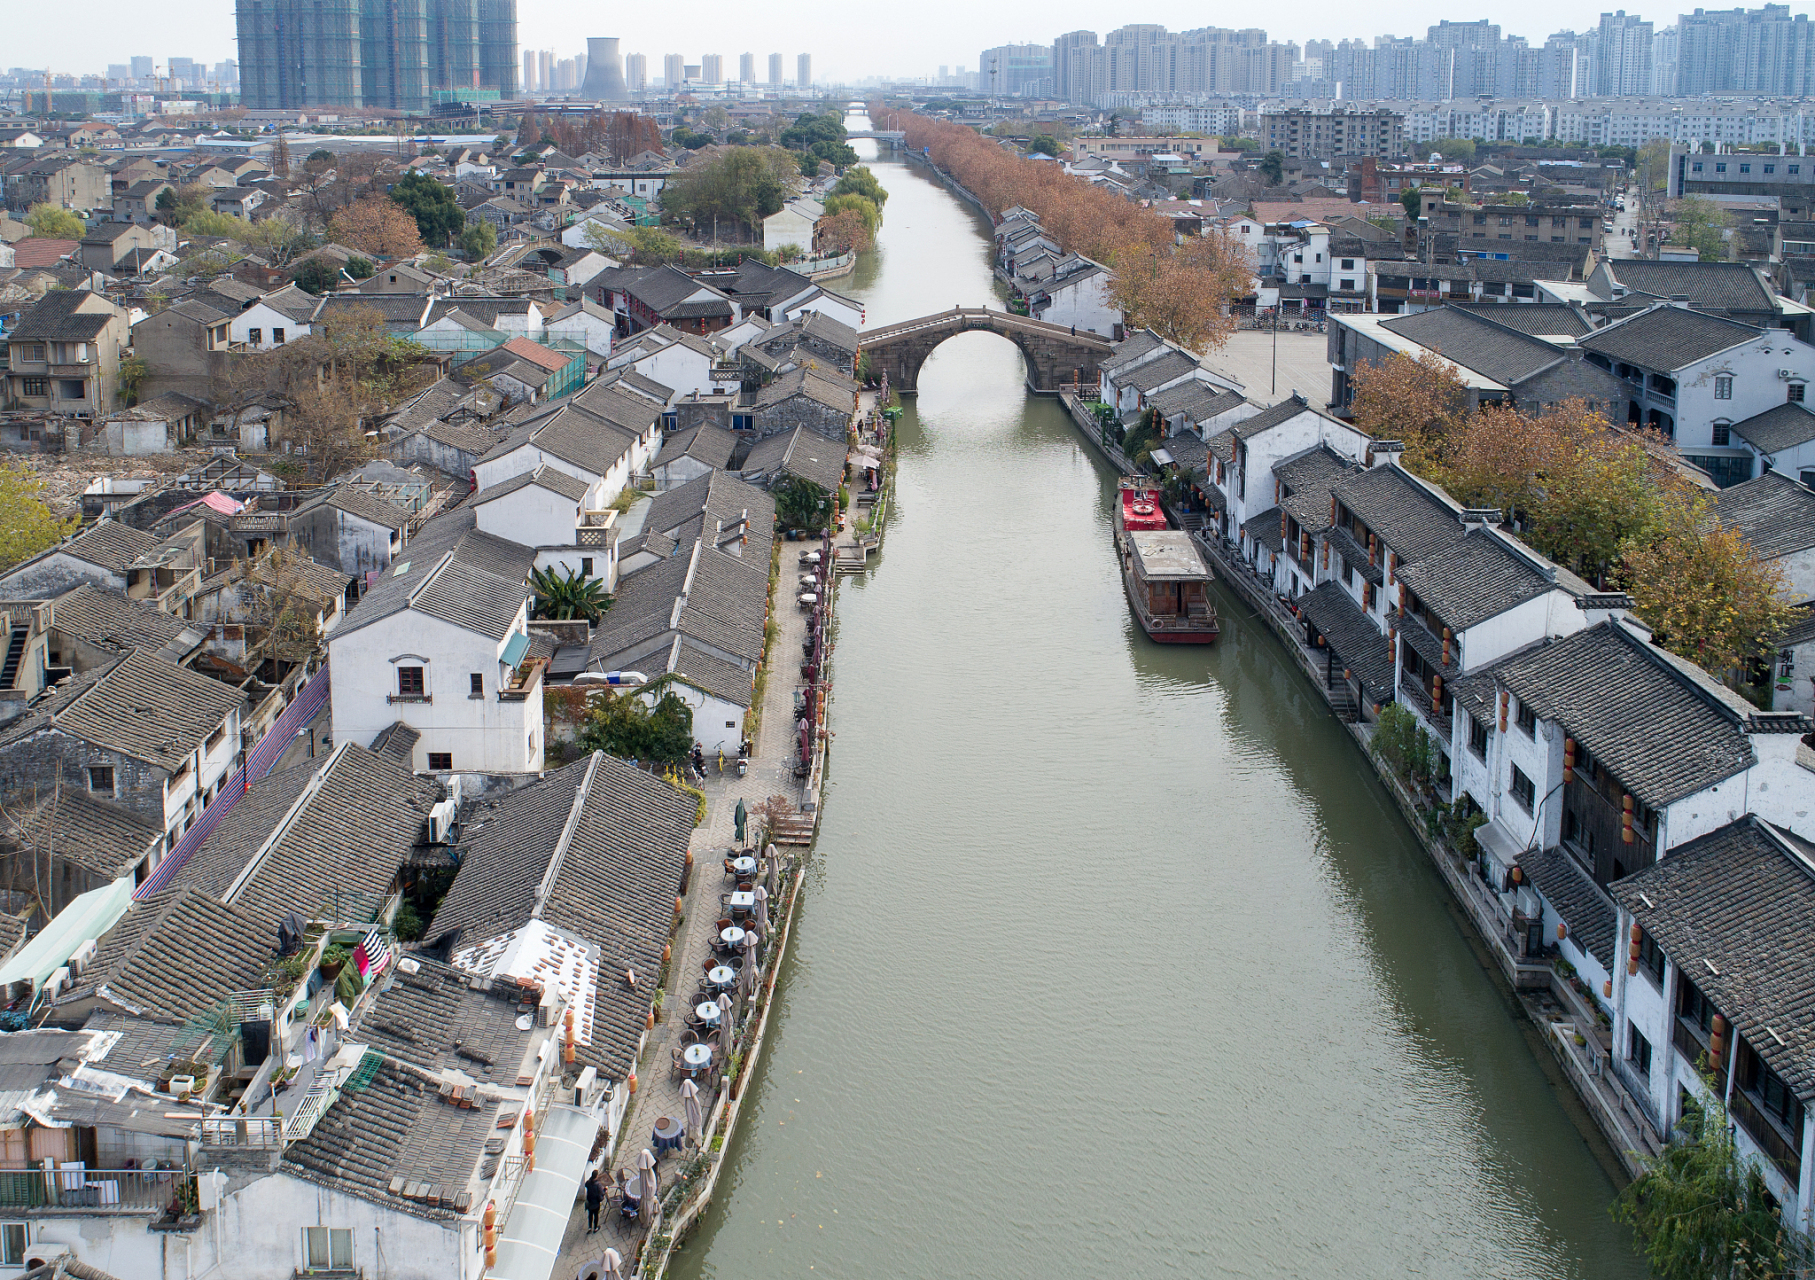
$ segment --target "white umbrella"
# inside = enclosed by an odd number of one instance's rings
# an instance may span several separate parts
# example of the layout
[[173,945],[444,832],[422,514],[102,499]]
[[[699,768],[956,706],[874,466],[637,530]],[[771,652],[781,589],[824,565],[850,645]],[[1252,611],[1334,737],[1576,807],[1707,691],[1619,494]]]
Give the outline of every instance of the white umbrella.
[[621,1255],[614,1249],[608,1248],[603,1255],[602,1264],[603,1274],[606,1280],[623,1280]]
[[679,1091],[683,1102],[688,1132],[692,1135],[697,1146],[704,1146],[703,1119],[697,1084],[690,1078],[683,1080]]
[[766,933],[768,929],[768,902],[769,894],[766,886],[759,884],[754,892],[754,908],[753,912],[755,923],[758,929]]
[[729,1056],[735,1045],[737,1029],[737,994],[734,990],[723,995],[719,1002],[721,1013],[721,1071],[729,1071]]
[[768,888],[773,896],[778,891],[779,869],[779,860],[776,847],[771,843],[766,846]]
[[638,1158],[639,1173],[642,1197],[639,1207],[641,1219],[646,1223],[653,1223],[658,1188],[659,1184],[656,1166],[656,1158],[652,1150],[645,1148]]
[[744,961],[739,975],[740,985],[746,998],[752,994],[757,974],[756,935],[754,931],[746,930],[742,945],[744,952]]

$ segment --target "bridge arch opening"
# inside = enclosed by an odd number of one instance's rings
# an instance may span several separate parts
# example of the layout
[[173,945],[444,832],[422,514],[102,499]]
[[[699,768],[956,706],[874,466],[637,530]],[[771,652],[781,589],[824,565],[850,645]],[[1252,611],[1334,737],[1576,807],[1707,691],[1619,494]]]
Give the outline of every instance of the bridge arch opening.
[[1010,341],[1021,353],[1027,388],[1037,394],[1054,394],[1078,382],[1094,383],[1099,363],[1112,351],[1108,338],[993,309],[956,307],[952,310],[866,331],[859,335],[860,350],[868,355],[872,374],[887,373],[891,387],[905,395],[917,393],[920,370],[934,351],[951,338],[964,333],[988,332]]

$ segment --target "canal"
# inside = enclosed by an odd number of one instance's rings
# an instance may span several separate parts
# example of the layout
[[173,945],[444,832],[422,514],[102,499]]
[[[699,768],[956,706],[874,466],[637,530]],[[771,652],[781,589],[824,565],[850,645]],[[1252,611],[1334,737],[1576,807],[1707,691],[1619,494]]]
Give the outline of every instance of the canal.
[[[1444,889],[1349,738],[1265,628],[1223,594],[1223,640],[1210,651],[1154,646],[1135,629],[1119,585],[1109,530],[1113,478],[1052,401],[1026,396],[1016,348],[992,334],[965,334],[934,352],[900,426],[899,500],[880,560],[840,592],[831,762],[820,835],[763,1066],[714,1206],[673,1267],[680,1280],[797,1277],[1249,1276],[1640,1277],[1644,1271],[1607,1215],[1610,1156],[1582,1137],[1567,1090],[1452,916]],[[890,196],[878,246],[837,289],[862,298],[870,326],[993,298],[986,223],[919,170],[885,160],[874,167]]]

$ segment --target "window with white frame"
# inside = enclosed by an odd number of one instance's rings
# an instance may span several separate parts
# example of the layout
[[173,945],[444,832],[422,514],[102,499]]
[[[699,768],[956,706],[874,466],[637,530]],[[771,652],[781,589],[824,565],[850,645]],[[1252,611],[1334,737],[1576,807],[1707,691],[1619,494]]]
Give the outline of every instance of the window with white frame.
[[323,1227],[304,1227],[303,1232],[303,1269],[307,1271],[330,1270],[352,1270],[354,1266],[353,1249],[353,1233],[351,1229]]
[[1731,375],[1717,375],[1714,380],[1714,398],[1718,400],[1730,400],[1732,396],[1733,379]]

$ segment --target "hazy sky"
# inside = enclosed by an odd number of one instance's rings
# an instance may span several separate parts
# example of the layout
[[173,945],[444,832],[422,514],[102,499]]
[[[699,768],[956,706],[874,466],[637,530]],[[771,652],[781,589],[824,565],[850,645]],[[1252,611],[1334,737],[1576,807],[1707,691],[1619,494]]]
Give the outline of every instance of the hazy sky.
[[[555,0],[519,0],[519,42],[522,48],[555,48],[562,57],[583,51],[586,36],[619,36],[623,52],[645,52],[656,76],[664,53],[684,53],[690,63],[707,51],[724,54],[727,75],[736,76],[737,56],[746,50],[758,54],[758,79],[765,77],[767,53],[783,52],[787,78],[793,79],[795,54],[811,52],[816,79],[932,75],[940,64],[976,69],[980,49],[1010,42],[1048,42],[1059,32],[1081,28],[1104,32],[1128,22],[1158,22],[1176,31],[1210,24],[1238,27],[1265,23],[1253,10],[1221,10],[1175,0],[1149,0],[1107,13],[1101,4],[1077,0],[979,5],[975,0],[921,0],[903,12],[906,21],[888,22],[874,5],[805,0],[782,6],[743,6],[735,17],[708,5],[677,24],[671,5],[601,6],[595,20],[585,7]],[[135,54],[150,54],[161,69],[172,54],[213,61],[236,56],[232,0],[190,0],[177,6],[136,0],[88,0],[76,21],[62,5],[6,0],[0,63],[97,74]],[[1290,23],[1265,24],[1274,39],[1371,37],[1382,34],[1419,35],[1439,19],[1493,18],[1507,35],[1522,35],[1537,43],[1558,28],[1586,29],[1598,21],[1598,5],[1538,0],[1494,11],[1419,0],[1382,10],[1329,0],[1307,0],[1290,8]],[[1674,21],[1680,4],[1667,10],[1635,10],[1662,26]]]

